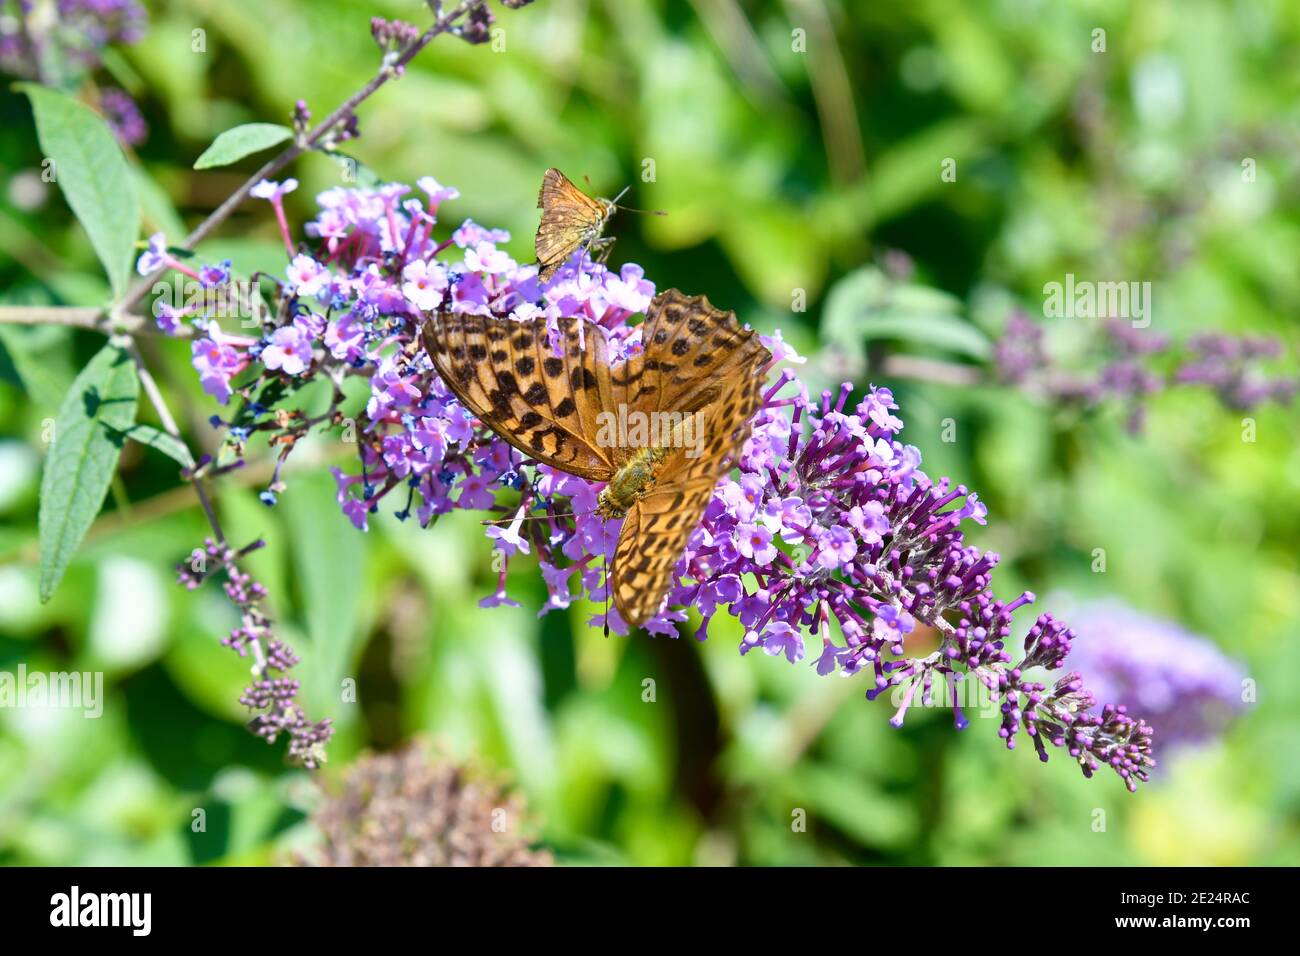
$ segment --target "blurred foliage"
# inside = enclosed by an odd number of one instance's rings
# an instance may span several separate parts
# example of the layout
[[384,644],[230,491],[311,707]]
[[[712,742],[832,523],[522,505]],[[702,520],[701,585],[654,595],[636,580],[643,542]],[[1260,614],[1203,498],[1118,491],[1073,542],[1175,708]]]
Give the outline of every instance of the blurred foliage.
[[[890,728],[886,702],[864,703],[862,682],[818,678],[810,666],[735,653],[740,634],[715,622],[710,642],[604,638],[586,626],[591,607],[535,618],[545,596],[536,572],[516,561],[511,588],[524,607],[480,611],[475,601],[492,590],[488,547],[472,515],[453,515],[426,532],[382,516],[363,537],[336,512],[326,444],[296,452],[280,507],[265,509],[253,491],[269,474],[258,461],[222,485],[218,504],[232,542],[267,538],[249,566],[268,586],[282,632],[300,651],[308,707],[339,723],[326,775],[335,776],[365,747],[388,748],[421,732],[510,771],[561,863],[1272,864],[1300,862],[1300,763],[1300,681],[1293,650],[1300,635],[1300,445],[1293,410],[1257,411],[1258,441],[1243,443],[1241,415],[1185,391],[1156,400],[1143,436],[1126,434],[1121,411],[1066,415],[1002,390],[875,380],[893,386],[926,468],[977,488],[992,514],[975,543],[1003,555],[997,589],[1116,596],[1210,636],[1259,681],[1259,700],[1219,743],[1164,764],[1136,797],[1107,777],[1086,783],[1067,761],[1004,751],[988,718],[956,734],[946,713],[915,710],[904,731]],[[618,216],[615,261],[639,261],[658,284],[703,293],[810,354],[809,380],[833,383],[845,353],[890,348],[976,361],[1015,303],[1039,311],[1042,285],[1067,273],[1154,282],[1157,329],[1179,336],[1209,329],[1280,336],[1295,368],[1300,262],[1300,6],[1280,0],[1254,2],[714,0],[542,0],[502,16],[504,51],[440,40],[362,109],[354,156],[386,180],[432,174],[462,191],[448,212],[512,230],[511,253],[529,256],[540,171],[555,164],[609,196],[631,181],[630,203],[668,217]],[[108,699],[100,720],[65,711],[0,710],[0,861],[36,863],[241,863],[274,861],[303,840],[315,786],[243,729],[237,700],[247,667],[219,644],[234,614],[215,588],[189,594],[171,584],[170,566],[203,538],[205,525],[173,462],[153,449],[127,444],[118,488],[50,604],[37,602],[35,505],[46,420],[102,338],[65,329],[0,327],[0,669],[104,670]],[[175,0],[152,3],[149,35],[108,60],[113,80],[136,96],[152,129],[137,158],[149,181],[144,218],[174,238],[213,209],[258,163],[196,172],[190,166],[220,132],[243,122],[285,123],[298,97],[320,118],[371,75],[379,59],[367,27],[371,14],[422,20],[416,0]],[[98,304],[108,297],[92,248],[58,196],[38,181],[40,156],[26,99],[0,93],[0,283],[6,303]],[[279,272],[284,262],[267,209],[250,202],[199,253]],[[147,355],[196,446],[214,441],[185,344],[148,342]],[[893,249],[912,257],[916,278],[867,343],[853,341],[854,316],[874,307],[861,277]],[[316,154],[296,162],[290,219],[309,217],[315,192],[341,183],[338,162]],[[358,703],[340,702],[337,687],[355,678]],[[1106,573],[1091,573],[1094,548],[1106,549]],[[956,160],[956,182],[940,179],[943,160]],[[945,419],[956,422],[956,442],[939,440]]]

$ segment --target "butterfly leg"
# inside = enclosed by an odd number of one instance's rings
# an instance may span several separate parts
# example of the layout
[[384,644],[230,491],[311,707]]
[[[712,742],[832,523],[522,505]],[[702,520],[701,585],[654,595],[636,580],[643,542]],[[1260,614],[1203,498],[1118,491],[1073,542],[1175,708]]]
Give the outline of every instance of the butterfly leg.
[[603,237],[594,240],[589,244],[589,249],[593,254],[593,261],[603,264],[607,261],[615,241],[615,237]]

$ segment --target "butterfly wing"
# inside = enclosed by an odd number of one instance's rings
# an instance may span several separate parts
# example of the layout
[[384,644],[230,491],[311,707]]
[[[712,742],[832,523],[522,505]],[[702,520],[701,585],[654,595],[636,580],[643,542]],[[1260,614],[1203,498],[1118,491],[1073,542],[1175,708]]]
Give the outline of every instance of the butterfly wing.
[[632,627],[639,627],[658,612],[668,591],[675,582],[674,569],[685,547],[690,534],[701,518],[716,484],[716,477],[705,476],[690,484],[658,489],[635,504],[625,517],[610,570],[612,596],[622,618]]
[[607,209],[603,203],[587,195],[577,187],[559,170],[551,167],[544,175],[538,198],[538,208],[543,210],[535,240],[535,247],[541,281],[548,281],[560,267],[579,247],[587,236],[602,227],[607,215]]
[[589,480],[608,481],[614,472],[613,450],[602,448],[597,439],[602,396],[612,394],[606,341],[602,329],[573,316],[558,319],[562,340],[559,354],[551,347],[545,318],[519,321],[472,314],[441,312],[423,326],[423,343],[439,375],[460,401],[504,440],[534,459]]
[[[750,434],[752,419],[761,405],[762,371],[772,358],[753,331],[741,328],[733,313],[720,313],[702,298],[690,299],[671,289],[667,301],[650,307],[658,322],[652,326],[638,391],[643,403],[667,401],[658,410],[677,410],[687,414],[704,406],[699,444],[674,449],[664,461],[656,487],[630,509],[621,530],[611,571],[613,597],[621,615],[632,626],[640,626],[657,612],[674,581],[674,570],[693,529],[699,524],[718,480],[727,473]],[[685,329],[685,341],[693,343],[688,350],[673,349],[673,343],[684,339],[657,338],[656,331],[670,327]],[[681,321],[666,325],[664,319],[680,299],[686,303]],[[704,327],[692,326],[691,318],[703,321]],[[679,365],[680,369],[663,369],[665,364]]]
[[754,377],[772,359],[754,331],[741,326],[734,312],[715,309],[704,296],[691,297],[671,288],[653,298],[643,325],[643,376],[632,400],[640,411],[691,413],[712,403],[727,393],[739,402],[746,399],[757,386]]

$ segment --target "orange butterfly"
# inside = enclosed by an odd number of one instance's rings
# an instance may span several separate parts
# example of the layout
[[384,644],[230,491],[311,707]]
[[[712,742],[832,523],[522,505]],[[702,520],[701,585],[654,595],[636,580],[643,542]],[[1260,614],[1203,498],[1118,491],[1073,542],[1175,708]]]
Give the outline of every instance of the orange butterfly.
[[[705,299],[669,290],[653,298],[642,326],[643,352],[614,367],[602,328],[574,317],[559,318],[560,349],[551,348],[545,317],[521,321],[458,313],[440,313],[424,325],[423,342],[440,376],[462,403],[499,436],[531,458],[586,479],[605,483],[595,512],[605,518],[624,518],[610,574],[612,595],[623,620],[635,628],[657,614],[674,579],[673,570],[716,487],[749,435],[751,419],[761,405],[762,373],[772,358],[753,331],[740,325],[733,312],[717,310]],[[614,425],[650,422],[642,432]]]
[[[577,251],[595,251],[597,261],[605,261],[615,240],[611,237],[603,237],[603,231],[617,208],[637,213],[644,211],[618,205],[618,201],[630,187],[624,189],[612,200],[590,197],[576,186],[557,168],[551,167],[544,175],[538,198],[538,207],[544,211],[534,240],[540,279],[545,282]],[[662,211],[652,211],[656,215],[663,215]]]
[[543,212],[536,235],[535,244],[540,279],[547,282],[570,256],[579,249],[595,250],[605,256],[614,240],[602,237],[603,230],[616,209],[616,200],[594,199],[582,191],[559,170],[553,167],[544,174],[537,205]]

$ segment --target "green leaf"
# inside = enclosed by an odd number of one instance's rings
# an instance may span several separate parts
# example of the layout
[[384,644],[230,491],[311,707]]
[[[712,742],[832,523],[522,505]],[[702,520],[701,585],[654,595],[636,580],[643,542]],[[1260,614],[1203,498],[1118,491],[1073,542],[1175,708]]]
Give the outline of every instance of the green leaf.
[[991,343],[981,329],[961,317],[961,301],[944,292],[918,285],[892,284],[876,267],[864,267],[844,277],[827,296],[822,328],[826,340],[860,355],[863,342],[884,339],[898,340],[953,352],[980,360],[987,360],[991,354]]
[[0,342],[8,356],[10,369],[42,418],[54,412],[60,405],[74,377],[74,368],[69,360],[71,330],[54,326],[30,327],[7,326],[0,328]]
[[137,167],[133,168],[144,216],[148,223],[156,229],[164,232],[171,242],[178,242],[185,236],[187,231],[168,194],[148,173]]
[[991,354],[991,346],[986,336],[976,327],[956,316],[929,314],[894,314],[874,317],[862,326],[861,333],[864,340],[892,339],[911,342],[960,354],[980,360],[988,359]]
[[845,338],[850,338],[859,318],[871,310],[881,307],[887,298],[888,283],[883,273],[874,267],[863,267],[848,274],[833,285],[826,297],[823,313],[822,327],[824,334]]
[[174,460],[184,468],[191,469],[195,463],[189,450],[183,441],[153,426],[141,423],[137,423],[121,434],[125,437],[161,452]]
[[339,514],[332,480],[325,474],[301,475],[284,494],[281,503],[293,548],[293,572],[301,595],[303,616],[309,635],[309,645],[301,650],[306,670],[312,677],[304,682],[304,692],[312,715],[337,716],[340,682],[350,671],[362,634],[360,612],[367,540]]
[[85,105],[64,94],[30,83],[17,85],[31,99],[40,145],[46,157],[54,161],[53,173],[69,205],[86,232],[109,278],[114,295],[120,295],[126,288],[131,274],[135,243],[139,229],[140,212],[135,180],[124,154],[101,117]]
[[111,343],[104,346],[75,379],[56,418],[52,446],[45,462],[39,506],[40,568],[40,594],[42,602],[48,601],[60,582],[70,560],[103,504],[122,449],[122,434],[134,423],[139,387],[135,367],[123,348]]
[[290,139],[294,131],[282,125],[265,123],[251,123],[235,127],[220,134],[195,162],[193,168],[199,170],[229,165],[247,156],[264,150]]

